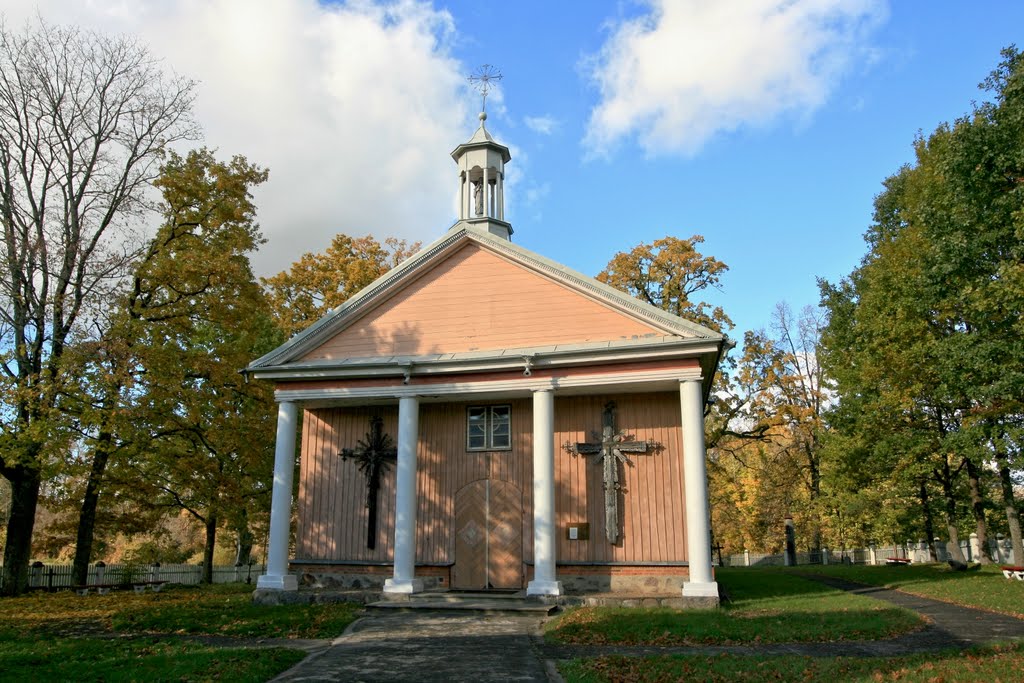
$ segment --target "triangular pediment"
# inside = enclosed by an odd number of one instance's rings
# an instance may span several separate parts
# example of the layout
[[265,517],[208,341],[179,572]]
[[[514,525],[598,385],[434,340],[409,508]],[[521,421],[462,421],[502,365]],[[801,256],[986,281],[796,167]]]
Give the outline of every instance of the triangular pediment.
[[482,352],[486,353],[543,346],[623,342],[631,340],[680,339],[725,340],[722,335],[669,314],[476,227],[459,223],[444,237],[399,266],[279,348],[252,363],[249,370],[298,364],[343,362],[355,359],[389,358]]
[[351,358],[410,356],[533,347],[542,345],[610,341],[664,334],[653,327],[511,261],[475,243],[467,243],[415,280],[337,333],[323,344],[304,355],[302,361],[336,360]]

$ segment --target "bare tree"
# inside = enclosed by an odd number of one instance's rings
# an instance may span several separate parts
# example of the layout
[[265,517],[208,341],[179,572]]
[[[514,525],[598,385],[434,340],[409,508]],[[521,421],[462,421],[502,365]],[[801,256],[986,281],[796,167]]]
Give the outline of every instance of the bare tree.
[[199,136],[191,113],[195,90],[194,82],[165,74],[146,49],[130,38],[113,38],[81,29],[50,26],[40,21],[17,34],[0,24],[0,272],[0,379],[3,383],[0,426],[0,472],[11,484],[11,506],[4,557],[2,594],[16,594],[25,589],[39,489],[63,435],[58,414],[58,397],[66,378],[61,357],[91,315],[90,308],[107,302],[134,257],[127,228],[147,210],[145,191],[157,172],[161,155],[167,144]]

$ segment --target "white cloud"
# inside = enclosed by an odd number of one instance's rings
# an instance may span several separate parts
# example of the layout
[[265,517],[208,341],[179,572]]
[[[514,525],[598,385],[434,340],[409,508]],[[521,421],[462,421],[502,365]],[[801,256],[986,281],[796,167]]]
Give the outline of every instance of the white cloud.
[[802,119],[824,104],[839,79],[857,59],[871,56],[865,44],[868,33],[887,16],[884,0],[654,0],[645,0],[649,13],[611,25],[611,35],[598,54],[583,64],[599,90],[600,101],[591,113],[584,142],[595,154],[606,155],[625,138],[635,136],[647,154],[694,153],[715,134],[750,126],[765,125],[787,115]]
[[[250,161],[270,168],[270,180],[255,192],[261,226],[269,242],[254,259],[258,271],[265,274],[285,268],[304,251],[323,249],[336,231],[431,240],[443,234],[454,218],[448,199],[458,182],[449,151],[473,132],[464,69],[448,52],[456,30],[450,14],[415,0],[381,4],[366,0],[321,4],[313,0],[270,2],[247,0],[40,0],[37,11],[50,24],[75,24],[108,32],[135,34],[173,71],[201,82],[195,114],[205,131],[204,145],[217,148],[220,158],[243,153]],[[20,0],[0,0],[0,9],[13,29],[35,16],[37,9]]]
[[524,117],[524,122],[527,127],[537,133],[544,135],[551,135],[557,127],[559,122],[554,118],[549,115],[543,115],[535,117],[528,116]]
[[524,191],[525,202],[527,206],[532,206],[548,196],[551,190],[551,185],[548,181],[542,184],[532,184]]

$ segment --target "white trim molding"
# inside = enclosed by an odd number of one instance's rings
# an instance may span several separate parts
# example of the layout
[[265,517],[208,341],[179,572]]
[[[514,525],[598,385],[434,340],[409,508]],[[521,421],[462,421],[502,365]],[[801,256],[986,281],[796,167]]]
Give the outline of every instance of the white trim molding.
[[630,384],[641,384],[701,379],[701,368],[598,374],[551,378],[521,377],[517,379],[470,382],[454,382],[439,384],[399,384],[376,387],[332,387],[316,389],[292,389],[280,388],[275,391],[277,401],[303,401],[361,400],[381,398],[397,398],[428,395],[433,397],[481,394],[506,395],[528,395],[533,392],[544,390],[557,390]]

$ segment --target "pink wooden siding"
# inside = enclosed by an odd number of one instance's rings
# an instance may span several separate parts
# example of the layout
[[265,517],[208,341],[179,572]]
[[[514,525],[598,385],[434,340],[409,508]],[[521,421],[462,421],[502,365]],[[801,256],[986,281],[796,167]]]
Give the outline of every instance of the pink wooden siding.
[[605,306],[474,244],[468,244],[324,344],[305,356],[304,360],[313,360],[457,352],[622,339],[662,332]]
[[[558,562],[651,562],[682,561],[686,559],[680,404],[677,392],[637,395],[555,398],[556,458],[556,517],[558,528]],[[629,454],[634,466],[620,470],[620,483],[626,492],[620,502],[621,541],[615,546],[608,543],[605,534],[604,496],[601,463],[592,456],[574,456],[561,446],[566,443],[593,442],[601,432],[603,407],[608,400],[615,400],[617,405],[616,427],[637,439],[660,443],[662,449],[645,454]],[[566,527],[586,521],[590,526],[589,541],[573,541],[566,538]]]
[[[686,560],[679,394],[668,393],[556,398],[555,407],[557,557],[559,562],[657,562]],[[393,407],[306,410],[304,416],[295,557],[299,560],[387,561],[391,559],[394,522],[394,469],[383,478],[379,501],[377,549],[370,551],[366,547],[366,481],[353,462],[342,462],[337,454],[365,436],[371,415],[383,417],[385,433],[397,439],[397,409]],[[486,477],[514,483],[523,493],[524,560],[532,560],[532,410],[530,400],[493,401],[512,404],[512,451],[469,453],[465,447],[466,403],[420,405],[420,443],[418,454],[417,563],[446,565],[454,561],[454,495],[466,484]],[[664,447],[655,453],[630,455],[636,466],[624,468],[622,483],[625,489],[621,544],[612,547],[605,539],[601,465],[591,457],[573,456],[562,447],[566,442],[590,441],[600,431],[603,406],[611,398],[617,401],[617,427],[638,439],[658,442]],[[570,541],[565,537],[568,524],[590,523],[588,541]]]

